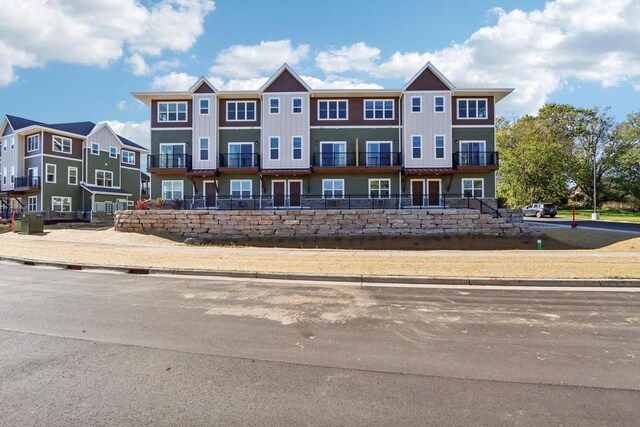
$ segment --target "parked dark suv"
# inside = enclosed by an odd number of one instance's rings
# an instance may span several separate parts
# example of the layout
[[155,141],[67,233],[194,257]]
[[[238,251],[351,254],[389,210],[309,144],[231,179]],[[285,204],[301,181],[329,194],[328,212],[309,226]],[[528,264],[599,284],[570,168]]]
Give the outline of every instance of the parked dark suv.
[[548,204],[536,203],[527,206],[523,208],[523,214],[526,218],[526,216],[535,216],[539,218],[543,217],[543,216],[547,215],[552,218],[556,217],[557,211],[557,207],[552,204]]

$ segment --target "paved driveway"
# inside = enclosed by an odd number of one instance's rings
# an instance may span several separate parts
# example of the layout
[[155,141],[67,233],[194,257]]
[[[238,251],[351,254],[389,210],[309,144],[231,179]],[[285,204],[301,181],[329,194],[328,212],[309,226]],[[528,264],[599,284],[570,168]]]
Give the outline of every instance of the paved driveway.
[[[640,223],[619,222],[607,221],[577,220],[578,227],[589,228],[610,231],[616,231],[636,233],[640,233]],[[562,218],[536,218],[528,217],[524,219],[532,224],[547,225],[570,227],[572,222],[573,221]]]

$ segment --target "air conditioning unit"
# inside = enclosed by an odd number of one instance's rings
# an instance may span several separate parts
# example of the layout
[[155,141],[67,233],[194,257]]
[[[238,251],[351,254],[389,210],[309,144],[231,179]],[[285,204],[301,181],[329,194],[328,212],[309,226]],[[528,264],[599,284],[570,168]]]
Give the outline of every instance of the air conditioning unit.
[[328,200],[327,205],[330,206],[337,206],[337,200]]
[[240,207],[245,207],[245,201],[240,200],[240,201],[237,202],[237,206]]
[[384,206],[385,202],[385,200],[383,199],[376,199],[376,206]]

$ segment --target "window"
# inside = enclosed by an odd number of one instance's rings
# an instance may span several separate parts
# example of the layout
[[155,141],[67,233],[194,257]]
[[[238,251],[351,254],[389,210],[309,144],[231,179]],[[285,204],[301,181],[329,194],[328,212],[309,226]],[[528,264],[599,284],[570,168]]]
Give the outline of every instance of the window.
[[412,144],[411,149],[412,147],[412,159],[421,159],[422,157],[422,136],[418,135],[413,135],[411,138]]
[[435,96],[434,99],[434,112],[444,112],[444,97],[442,96]]
[[28,199],[28,203],[27,205],[28,211],[33,212],[37,211],[37,196],[29,196]]
[[364,105],[364,120],[387,119],[394,119],[394,100],[365,100]]
[[256,120],[256,101],[227,101],[227,121],[252,121]]
[[126,150],[122,150],[122,163],[131,165],[135,165],[136,160],[135,157],[135,153],[131,151]]
[[70,154],[72,150],[72,140],[69,138],[57,136],[53,136],[53,151],[56,152],[65,153]]
[[204,98],[199,100],[199,114],[202,115],[209,115],[209,100],[208,98]]
[[346,142],[320,142],[320,166],[346,166],[347,162]]
[[32,135],[28,137],[27,138],[27,152],[39,151],[40,147],[40,135],[38,134],[36,135]]
[[110,187],[114,186],[113,185],[113,172],[109,171],[96,170],[95,181],[97,186]]
[[462,179],[462,184],[463,192],[464,196],[468,196],[480,198],[484,198],[484,193],[483,188],[484,180],[482,179],[470,178],[472,179]]
[[162,180],[162,198],[166,200],[170,200],[183,199],[183,181],[179,180]]
[[72,197],[66,197],[52,196],[52,210],[59,212],[70,212],[72,208]]
[[187,102],[158,102],[158,122],[187,122]]
[[45,182],[50,183],[56,183],[56,172],[57,166],[54,164],[46,164],[45,169]]
[[344,179],[322,179],[323,190],[323,194],[324,198],[344,198]]
[[390,198],[390,179],[369,179],[369,198]]
[[270,147],[269,156],[270,160],[279,160],[279,148],[280,144],[279,137],[271,137],[270,140]]
[[207,137],[203,137],[199,138],[199,157],[200,161],[208,161],[209,159],[209,138]]
[[459,165],[464,166],[485,166],[487,158],[485,150],[485,141],[460,141],[460,151],[458,156]]
[[422,97],[418,96],[415,96],[411,97],[411,111],[415,113],[418,113],[422,111]]
[[231,197],[235,199],[244,199],[251,198],[252,186],[252,180],[230,180]]
[[109,157],[112,158],[117,158],[118,154],[118,151],[116,147],[112,146],[110,146],[109,151]]
[[11,150],[14,150],[15,148],[15,137],[11,137],[10,140],[10,146]]
[[253,143],[250,142],[246,143],[228,143],[228,161],[226,166],[231,167],[255,167],[254,162],[253,147]]
[[292,113],[295,114],[300,114],[303,112],[302,107],[302,98],[292,98]]
[[7,183],[7,167],[4,167],[3,170],[3,184],[6,185]]
[[279,114],[280,104],[280,98],[274,97],[273,97],[269,99],[270,113],[271,114]]
[[11,166],[11,170],[10,179],[11,184],[14,184],[15,180],[15,166]]
[[445,157],[445,142],[444,144],[445,138],[443,135],[435,135],[434,137],[435,153],[434,157],[437,159],[444,159]]
[[76,167],[68,167],[68,185],[77,185],[78,183],[78,168]]
[[7,151],[7,140],[4,140],[2,143],[2,145],[3,151]]
[[348,101],[344,100],[337,101],[318,101],[318,119],[327,120],[348,120]]
[[295,135],[292,139],[292,158],[295,160],[301,160],[302,158],[302,137],[296,136]]
[[100,153],[100,147],[98,143],[91,143],[91,154],[94,155],[99,155]]
[[487,117],[487,99],[458,99],[458,118],[463,119],[479,119]]
[[392,144],[390,141],[386,142],[370,142],[368,141],[366,145],[367,146],[366,155],[366,166],[390,166],[393,164],[392,159]]

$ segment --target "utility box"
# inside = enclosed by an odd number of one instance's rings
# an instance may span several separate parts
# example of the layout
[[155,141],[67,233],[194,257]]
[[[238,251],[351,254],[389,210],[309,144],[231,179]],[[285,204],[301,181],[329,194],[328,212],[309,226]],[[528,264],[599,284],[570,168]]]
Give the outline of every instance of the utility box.
[[27,212],[22,214],[22,221],[21,228],[20,232],[24,234],[29,234],[44,233],[44,216],[42,215],[31,212]]
[[13,231],[14,233],[18,233],[21,232],[21,226],[22,222],[20,218],[15,218],[17,219],[13,220]]

